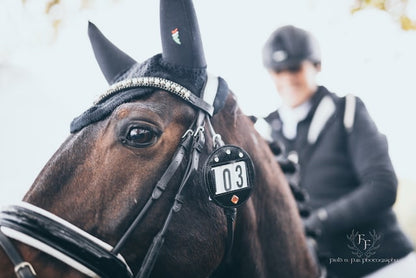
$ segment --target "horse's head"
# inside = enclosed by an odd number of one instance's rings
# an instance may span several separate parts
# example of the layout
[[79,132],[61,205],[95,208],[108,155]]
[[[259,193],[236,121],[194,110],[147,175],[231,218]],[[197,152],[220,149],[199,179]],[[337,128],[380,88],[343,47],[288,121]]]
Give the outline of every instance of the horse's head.
[[[25,198],[26,201],[51,212],[59,216],[104,241],[114,245],[120,240],[136,217],[145,210],[150,199],[152,203],[141,220],[120,250],[134,271],[139,267],[155,235],[160,231],[173,204],[190,159],[189,150],[182,149],[182,160],[177,154],[184,136],[191,127],[197,115],[196,110],[166,91],[157,90],[140,99],[121,104],[104,120],[91,124],[70,136],[46,166]],[[200,175],[194,175],[188,181],[183,194],[185,203],[168,227],[165,243],[159,258],[161,266],[156,269],[170,270],[181,273],[181,278],[192,273],[191,278],[203,273],[195,273],[191,268],[196,267],[199,272],[201,265],[205,265],[205,275],[218,265],[225,251],[224,245],[226,234],[225,218],[221,210],[208,200],[207,190],[200,184]],[[200,160],[203,160],[212,145],[210,142],[202,151]],[[163,192],[159,198],[151,196]]]
[[[158,256],[158,269],[177,273],[178,277],[205,277],[218,266],[224,254],[227,235],[226,219],[221,209],[209,200],[208,192],[201,182],[201,165],[213,148],[213,143],[208,131],[203,130],[208,118],[223,107],[229,90],[223,80],[215,78],[216,85],[210,104],[201,97],[207,82],[206,66],[199,34],[198,26],[191,1],[167,1],[161,1],[161,30],[163,54],[155,56],[142,63],[137,63],[107,40],[93,24],[89,24],[89,34],[96,58],[104,75],[111,86],[95,105],[73,121],[71,125],[71,134],[46,165],[25,197],[25,201],[54,214],[115,247],[115,256],[120,252],[135,273],[143,260],[156,234],[164,229],[164,247]],[[165,218],[174,218],[168,224],[164,228]],[[170,216],[172,205],[174,213]]]

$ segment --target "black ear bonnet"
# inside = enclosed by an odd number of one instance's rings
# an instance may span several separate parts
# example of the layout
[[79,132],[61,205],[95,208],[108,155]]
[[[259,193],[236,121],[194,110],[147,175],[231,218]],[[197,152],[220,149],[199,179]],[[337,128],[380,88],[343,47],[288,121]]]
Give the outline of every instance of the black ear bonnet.
[[[160,0],[160,22],[163,53],[158,54],[143,62],[139,63],[119,49],[102,34],[94,24],[89,23],[88,32],[96,59],[109,85],[119,85],[135,79],[156,78],[171,81],[191,93],[191,98],[199,100],[207,82],[206,64],[198,24],[192,2],[188,0]],[[138,85],[130,84],[124,89],[119,90],[115,93],[104,95],[89,109],[72,121],[70,128],[71,133],[75,133],[90,124],[102,120],[113,112],[115,108],[124,103],[136,100],[159,89],[166,89],[149,82],[142,82]],[[213,103],[214,113],[218,112],[223,106],[229,91],[227,83],[222,78],[218,78],[218,85],[217,94]]]

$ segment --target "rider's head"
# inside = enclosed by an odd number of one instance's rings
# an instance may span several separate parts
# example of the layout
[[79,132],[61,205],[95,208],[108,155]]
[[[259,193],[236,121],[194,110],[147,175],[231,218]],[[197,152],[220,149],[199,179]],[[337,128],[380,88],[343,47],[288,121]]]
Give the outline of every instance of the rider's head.
[[264,65],[269,71],[279,93],[286,105],[295,107],[305,102],[313,95],[317,88],[316,79],[316,74],[320,71],[321,61],[320,49],[317,41],[310,33],[302,29],[290,25],[279,28],[270,36],[263,49],[263,61]]

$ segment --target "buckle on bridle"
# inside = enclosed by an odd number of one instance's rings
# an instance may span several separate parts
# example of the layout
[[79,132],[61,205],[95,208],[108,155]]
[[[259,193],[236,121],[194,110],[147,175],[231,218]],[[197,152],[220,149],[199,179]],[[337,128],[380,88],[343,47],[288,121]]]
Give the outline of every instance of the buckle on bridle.
[[186,138],[188,135],[191,136],[195,135],[194,134],[193,130],[189,129],[183,134],[182,139]]
[[20,275],[20,273],[23,269],[27,268],[31,273],[34,277],[36,277],[36,273],[32,265],[28,262],[25,261],[20,263],[14,267],[15,274],[20,278],[24,278],[25,276]]
[[198,126],[194,134],[194,136],[195,138],[199,136],[199,134],[203,134],[205,131],[205,130],[203,126],[199,126],[199,128]]
[[223,143],[222,138],[220,134],[215,133],[213,136],[213,145],[215,149],[224,145],[224,141]]

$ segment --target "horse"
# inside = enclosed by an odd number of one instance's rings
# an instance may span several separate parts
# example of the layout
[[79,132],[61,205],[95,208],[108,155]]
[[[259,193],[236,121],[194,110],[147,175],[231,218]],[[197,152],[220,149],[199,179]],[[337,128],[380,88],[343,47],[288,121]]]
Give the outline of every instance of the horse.
[[[174,83],[170,88],[165,85],[143,91],[135,97],[116,105],[113,109],[98,120],[92,120],[81,127],[76,127],[47,163],[23,198],[23,204],[3,211],[1,224],[9,223],[13,229],[23,223],[28,230],[39,229],[41,235],[47,231],[57,238],[45,240],[65,242],[49,253],[16,237],[10,241],[25,262],[17,267],[36,272],[39,277],[97,277],[102,275],[77,267],[67,261],[58,259],[55,253],[62,253],[78,244],[84,249],[76,252],[90,256],[99,251],[98,259],[106,258],[97,265],[114,272],[107,277],[133,277],[133,273],[140,273],[146,262],[151,261],[143,277],[210,277],[214,278],[227,277],[318,277],[317,267],[309,252],[297,206],[284,176],[266,142],[255,129],[250,118],[242,112],[232,91],[223,85],[221,101],[216,98],[215,112],[188,100],[186,95],[172,93],[173,87],[182,85]],[[237,146],[240,156],[249,156],[253,166],[253,187],[247,200],[231,209],[219,206],[204,182],[204,168],[218,147]],[[5,249],[0,247],[0,278],[16,277],[15,269]],[[104,95],[97,103],[106,103],[126,83],[115,83],[117,88]],[[129,82],[157,82],[132,78]],[[129,58],[122,55],[119,59],[132,63]],[[221,79],[213,78],[218,81],[216,88],[224,84]],[[10,229],[1,229],[6,235],[11,236]],[[92,246],[91,242],[98,242],[99,247]]]

